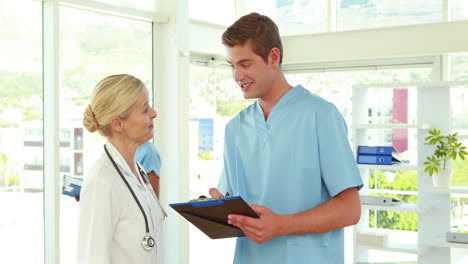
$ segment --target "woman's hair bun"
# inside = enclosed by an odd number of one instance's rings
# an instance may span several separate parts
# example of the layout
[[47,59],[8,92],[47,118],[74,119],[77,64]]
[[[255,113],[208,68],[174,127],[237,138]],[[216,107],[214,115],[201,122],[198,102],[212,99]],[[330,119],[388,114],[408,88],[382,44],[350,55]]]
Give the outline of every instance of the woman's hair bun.
[[83,124],[86,129],[90,132],[94,132],[98,129],[99,125],[92,110],[90,105],[88,105],[85,110],[84,113]]

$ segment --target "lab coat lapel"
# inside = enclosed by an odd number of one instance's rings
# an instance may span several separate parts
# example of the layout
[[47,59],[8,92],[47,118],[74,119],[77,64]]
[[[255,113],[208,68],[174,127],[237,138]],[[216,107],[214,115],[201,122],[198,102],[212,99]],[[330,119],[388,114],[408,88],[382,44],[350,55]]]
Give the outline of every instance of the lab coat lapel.
[[136,186],[141,189],[143,187],[140,183],[138,179],[136,179],[133,173],[121,154],[120,153],[110,142],[107,142],[106,145],[108,149],[110,154],[114,160],[124,176],[127,180],[133,182],[132,186]]

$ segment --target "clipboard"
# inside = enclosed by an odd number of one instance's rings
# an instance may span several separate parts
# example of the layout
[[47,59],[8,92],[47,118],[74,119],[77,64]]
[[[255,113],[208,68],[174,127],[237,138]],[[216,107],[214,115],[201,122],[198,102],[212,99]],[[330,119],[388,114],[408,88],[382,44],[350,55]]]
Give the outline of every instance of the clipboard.
[[77,177],[73,177],[68,175],[64,175],[63,178],[62,194],[67,195],[73,197],[80,197],[81,187],[83,183],[83,179]]
[[240,237],[245,236],[242,230],[232,225],[228,224],[227,220],[228,214],[238,214],[258,218],[260,218],[251,207],[239,196],[232,196],[219,199],[181,203],[177,203],[169,204],[171,207],[187,220],[212,239],[235,237]]

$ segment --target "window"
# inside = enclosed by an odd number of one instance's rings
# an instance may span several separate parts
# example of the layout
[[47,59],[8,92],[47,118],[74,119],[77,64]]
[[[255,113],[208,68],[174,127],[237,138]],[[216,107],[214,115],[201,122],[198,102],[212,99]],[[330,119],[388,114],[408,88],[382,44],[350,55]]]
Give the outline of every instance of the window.
[[[452,133],[458,132],[460,141],[464,146],[468,147],[468,89],[466,88],[452,88],[450,96],[451,98],[451,110],[452,118],[451,123],[452,129]],[[468,206],[468,195],[464,194],[458,194],[454,193],[451,198],[451,230],[457,232],[466,232],[468,229],[468,210],[466,209]],[[452,162],[453,173],[452,186],[458,187],[459,186],[468,187],[468,159],[463,160],[457,159]]]
[[[190,90],[191,90],[189,131],[190,153],[190,199],[203,195],[208,195],[209,188],[217,187],[223,164],[224,130],[226,123],[239,111],[251,104],[252,100],[245,100],[233,79],[230,68],[208,67],[192,64],[190,68]],[[190,263],[219,263],[220,258],[231,262],[233,258],[235,239],[212,240],[194,226],[190,224]]]
[[285,0],[277,0],[275,1],[269,0],[263,1],[245,1],[245,14],[252,12],[256,12],[268,16],[277,23],[280,30],[281,35],[293,35],[315,33],[328,31],[328,0],[303,0],[299,1]]
[[452,5],[452,20],[456,21],[457,20],[464,20],[468,19],[468,2],[464,0],[453,0],[451,1]]
[[[453,88],[451,91],[451,96],[452,132],[458,132],[460,136],[459,137],[464,146],[468,146],[468,122],[467,118],[468,114],[468,89],[458,88]],[[468,229],[468,219],[467,221],[468,212],[467,208],[468,202],[468,198],[466,194],[452,194],[451,201],[451,230],[457,232],[466,232]],[[451,56],[451,71],[452,80],[468,80],[468,55],[463,54],[461,55],[455,55]],[[468,186],[468,159],[462,160],[458,159],[452,162],[453,174],[452,186]],[[458,251],[453,250],[453,254],[457,254]],[[462,5],[462,1],[458,1],[460,5]]]
[[149,11],[157,11],[155,5],[156,1],[154,0],[97,0],[95,1],[119,6],[133,8]]
[[[2,39],[0,44],[0,117],[0,245],[1,250],[0,263],[43,263],[44,256],[43,249],[44,226],[43,205],[43,138],[42,130],[43,126],[42,48],[42,21],[41,16],[42,10],[40,2],[24,0],[16,1],[0,1],[0,34]],[[26,237],[30,246],[26,255],[23,247]]]
[[459,81],[468,80],[468,54],[457,54],[459,55],[455,55],[451,56],[451,79],[455,81]]
[[217,24],[225,25],[229,25],[235,21],[235,0],[190,0],[189,3],[189,10],[190,18]]
[[352,70],[340,72],[336,71],[304,73],[287,73],[287,79],[291,85],[300,84],[313,93],[324,98],[336,105],[346,120],[349,128],[351,124],[351,108],[352,86],[356,84],[398,83],[405,82],[426,82],[432,80],[432,68],[428,66],[421,68],[411,68],[371,70]]
[[[131,74],[142,80],[146,84],[151,97],[152,91],[152,24],[150,23],[65,7],[60,7],[60,33],[61,49],[60,54],[62,78],[60,97],[60,103],[61,159],[67,170],[61,170],[62,174],[80,177],[84,176],[88,169],[101,151],[105,139],[97,133],[89,133],[82,125],[83,112],[87,104],[92,91],[97,83],[102,79],[110,75],[125,73]],[[79,203],[69,196],[61,196],[61,240],[70,242],[61,243],[61,255],[63,263],[67,263],[70,259],[74,259],[76,248],[76,231],[79,209]]]
[[[283,36],[317,33],[322,32],[352,30],[410,25],[443,22],[444,16],[444,10],[443,5],[446,0],[419,0],[403,1],[381,0],[303,0],[299,1],[289,0],[264,0],[260,1],[244,1],[244,8],[243,13],[257,12],[268,16],[274,20],[278,25]],[[468,19],[468,3],[464,0],[451,0],[451,6],[452,20],[464,20]],[[330,23],[336,23],[336,30],[329,22],[330,19],[336,20]],[[329,6],[336,3],[336,9],[329,10]]]
[[443,14],[443,0],[423,0],[401,1],[383,0],[379,1],[365,0],[338,0],[337,13],[337,30],[348,30],[370,28],[396,26],[403,25],[422,24],[438,22],[442,22]]
[[468,89],[458,88],[451,88],[451,102],[452,122],[451,120],[452,126],[452,132],[457,132],[463,137],[468,135]]

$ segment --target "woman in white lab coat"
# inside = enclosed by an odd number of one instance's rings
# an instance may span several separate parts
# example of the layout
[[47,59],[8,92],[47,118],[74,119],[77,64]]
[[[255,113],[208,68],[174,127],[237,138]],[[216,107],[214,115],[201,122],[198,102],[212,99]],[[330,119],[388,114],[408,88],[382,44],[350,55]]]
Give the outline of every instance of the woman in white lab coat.
[[125,74],[107,77],[98,83],[91,96],[90,101],[84,112],[83,125],[90,132],[97,131],[108,139],[107,143],[101,148],[102,152],[99,157],[85,174],[82,190],[81,189],[77,263],[95,264],[111,263],[115,264],[124,263],[159,263],[161,240],[162,221],[166,215],[157,198],[146,176],[143,167],[134,161],[134,153],[139,146],[153,137],[153,120],[157,115],[154,109],[150,106],[146,87],[138,78]]

